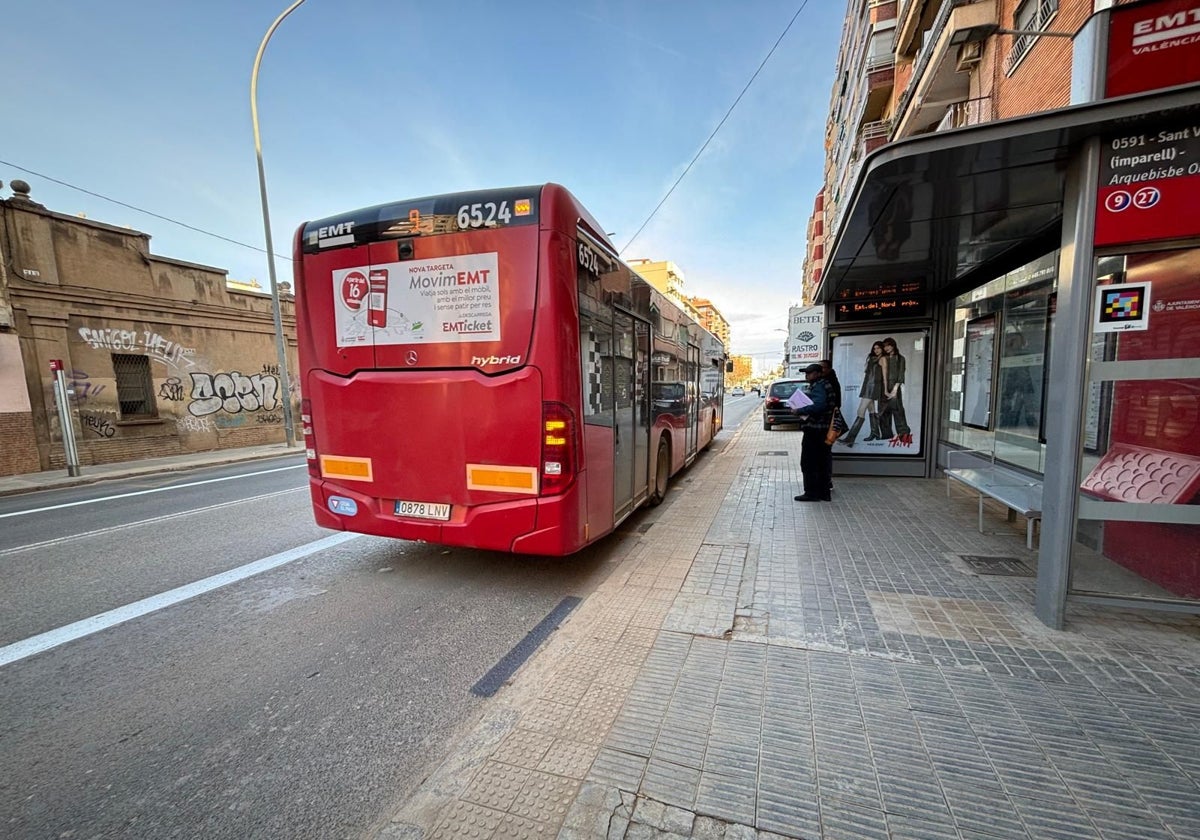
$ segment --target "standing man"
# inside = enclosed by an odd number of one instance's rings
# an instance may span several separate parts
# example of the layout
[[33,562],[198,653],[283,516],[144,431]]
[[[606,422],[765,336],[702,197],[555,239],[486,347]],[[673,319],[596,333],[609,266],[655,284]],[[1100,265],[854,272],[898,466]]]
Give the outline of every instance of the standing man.
[[833,403],[832,388],[828,380],[823,377],[823,367],[818,363],[812,363],[804,371],[811,404],[793,411],[802,418],[800,423],[803,434],[801,453],[801,468],[804,486],[804,493],[794,497],[794,501],[831,501],[830,489],[831,481],[831,446],[824,441],[832,415]]

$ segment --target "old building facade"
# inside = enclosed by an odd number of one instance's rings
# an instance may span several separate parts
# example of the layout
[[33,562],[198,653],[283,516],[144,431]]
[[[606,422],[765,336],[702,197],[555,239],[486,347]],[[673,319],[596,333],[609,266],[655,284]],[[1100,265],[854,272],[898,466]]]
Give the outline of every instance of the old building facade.
[[[284,407],[270,296],[227,289],[225,270],[150,254],[148,234],[54,212],[33,200],[28,185],[15,180],[11,196],[0,204],[0,476],[63,468],[66,463],[51,366],[58,359],[68,380],[69,408],[81,466],[285,441]],[[295,370],[294,317],[290,293],[281,302],[289,370]]]

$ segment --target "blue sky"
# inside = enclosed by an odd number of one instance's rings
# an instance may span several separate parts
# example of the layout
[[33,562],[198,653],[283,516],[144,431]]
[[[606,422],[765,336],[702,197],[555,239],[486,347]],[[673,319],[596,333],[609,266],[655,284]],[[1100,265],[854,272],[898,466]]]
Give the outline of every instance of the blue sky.
[[[259,76],[258,106],[276,253],[289,257],[292,233],[303,221],[382,202],[445,192],[555,181],[572,189],[623,249],[700,149],[803,4],[795,23],[706,151],[623,256],[673,260],[685,274],[687,293],[711,298],[732,324],[734,352],[768,354],[782,349],[788,306],[799,302],[806,224],[822,179],[824,129],[845,6],[828,0],[753,0],[742,3],[663,0],[562,0],[558,2],[454,0],[423,4],[398,0],[308,0],[285,20],[270,41]],[[0,180],[24,179],[47,208],[147,232],[155,254],[226,268],[232,278],[267,280],[267,255],[148,216],[16,169],[33,171],[261,249],[264,241],[249,103],[249,83],[254,56],[265,31],[290,0],[38,0],[6,9],[5,72],[0,79],[6,126]],[[281,257],[276,264],[280,280],[291,279],[291,262]]]

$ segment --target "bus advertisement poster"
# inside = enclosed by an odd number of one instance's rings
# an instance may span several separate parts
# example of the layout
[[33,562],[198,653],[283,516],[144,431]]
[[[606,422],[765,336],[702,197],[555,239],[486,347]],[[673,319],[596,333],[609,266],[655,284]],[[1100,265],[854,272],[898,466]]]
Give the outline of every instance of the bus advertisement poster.
[[[497,254],[493,253],[457,255],[335,270],[331,273],[338,347],[419,343],[459,343],[500,340],[500,322]],[[362,306],[364,296],[369,304]]]

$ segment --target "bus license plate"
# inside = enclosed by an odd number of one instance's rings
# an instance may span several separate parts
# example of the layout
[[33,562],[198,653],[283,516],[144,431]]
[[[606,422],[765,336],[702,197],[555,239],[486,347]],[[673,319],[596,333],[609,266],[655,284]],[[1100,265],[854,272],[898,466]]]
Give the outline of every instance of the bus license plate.
[[407,517],[429,519],[446,521],[450,519],[451,504],[396,500],[394,509],[395,515]]

